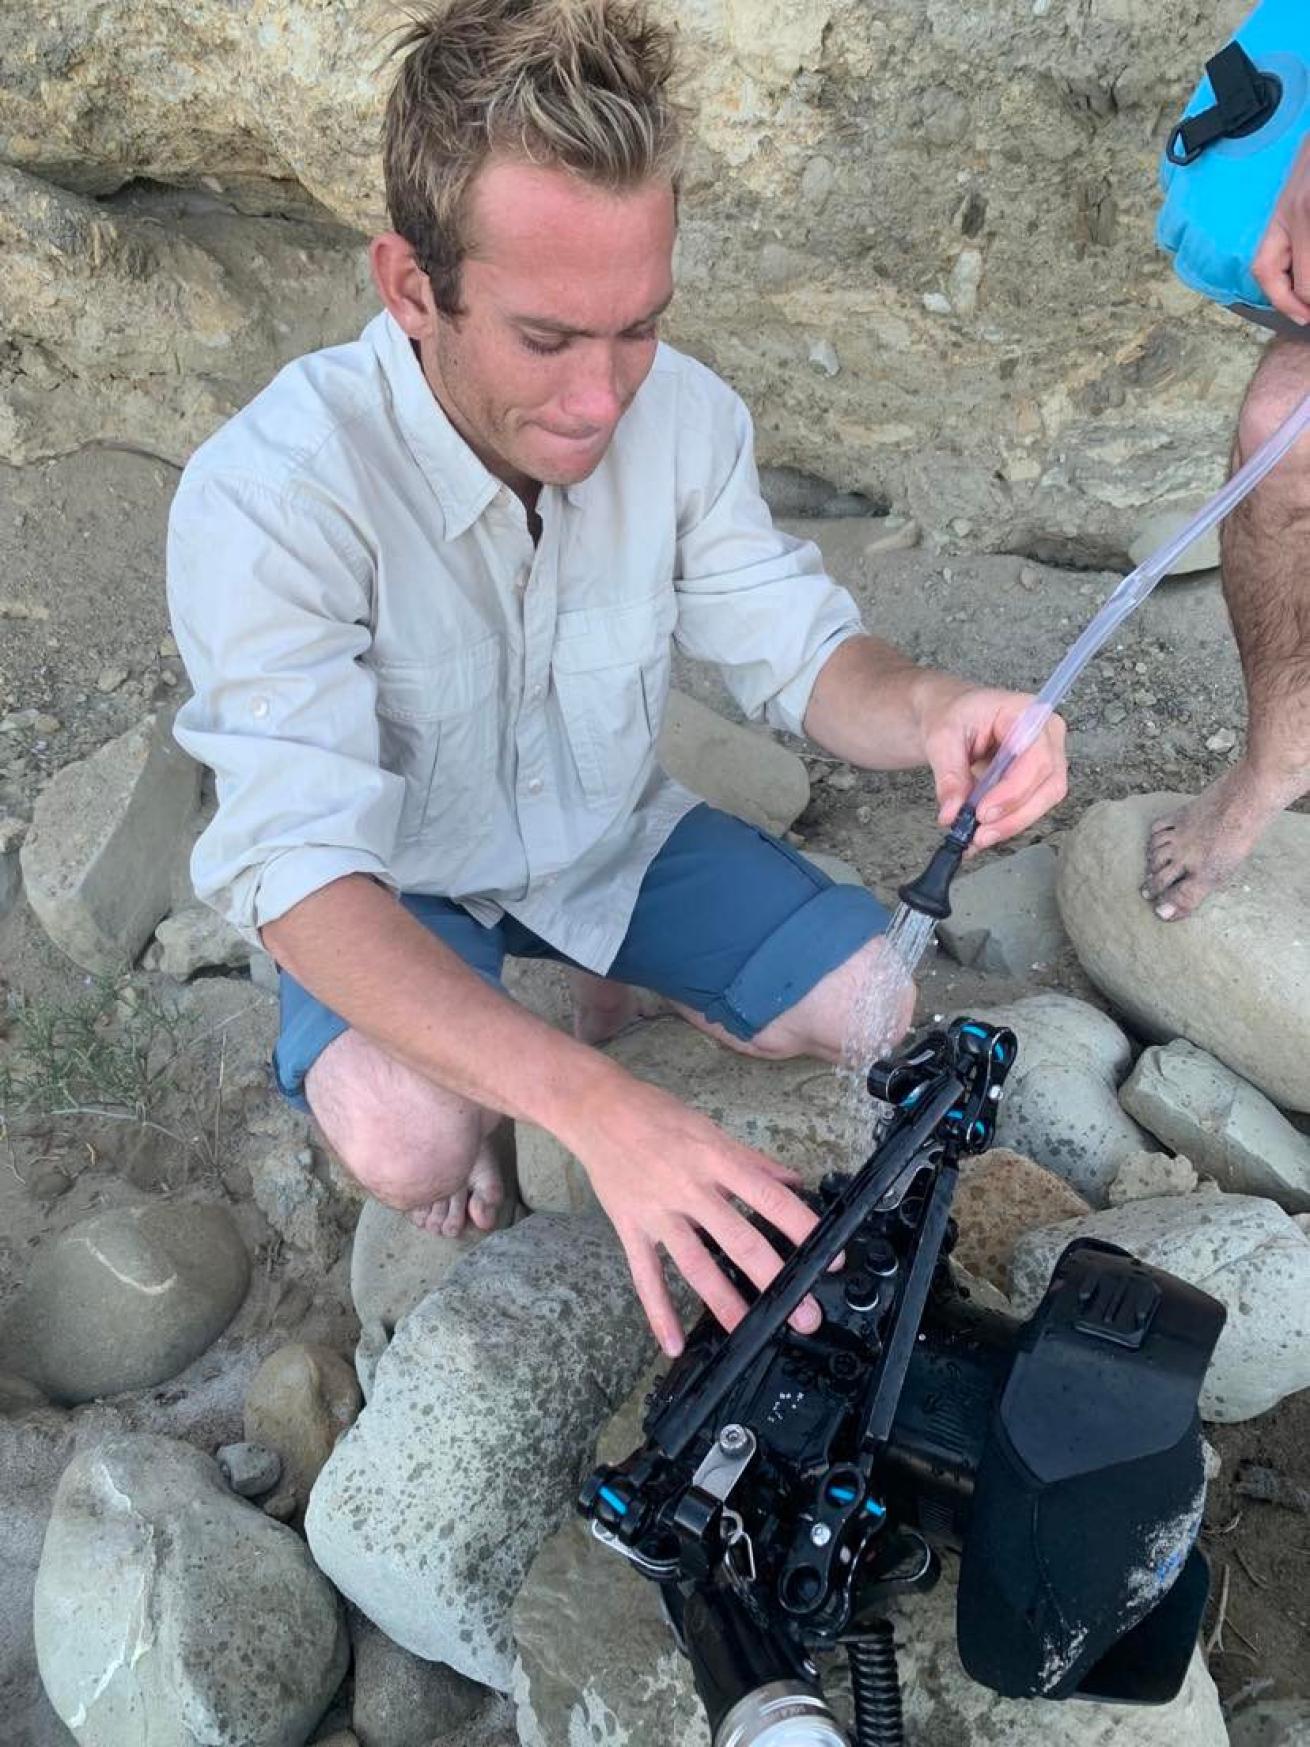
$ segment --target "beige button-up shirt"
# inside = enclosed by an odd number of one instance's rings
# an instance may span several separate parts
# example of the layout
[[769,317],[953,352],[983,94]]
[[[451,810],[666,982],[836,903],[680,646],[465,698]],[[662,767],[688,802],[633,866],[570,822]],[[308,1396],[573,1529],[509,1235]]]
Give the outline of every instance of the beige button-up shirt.
[[401,328],[382,312],[356,341],[298,359],[196,452],[185,470],[169,516],[168,591],[175,634],[195,690],[175,720],[180,744],[216,773],[218,810],[196,845],[191,868],[197,892],[249,937],[319,887],[358,871],[400,890],[449,896],[487,924],[508,912],[570,957],[603,972],[623,940],[645,869],[696,798],[658,769],[654,750],[669,687],[671,644],[718,667],[745,713],[799,733],[816,674],[839,644],[862,627],[853,599],[825,575],[817,549],[775,530],[758,490],[749,417],[740,399],[706,368],[664,346],[595,473],[577,487],[542,487],[535,547],[521,501],[483,466],[446,419]]

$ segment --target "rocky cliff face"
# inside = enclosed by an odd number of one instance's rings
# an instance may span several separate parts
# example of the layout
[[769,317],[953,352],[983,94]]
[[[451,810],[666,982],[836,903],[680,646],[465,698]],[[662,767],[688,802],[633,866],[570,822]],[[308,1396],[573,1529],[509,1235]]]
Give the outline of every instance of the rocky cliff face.
[[[794,467],[916,517],[939,543],[1081,561],[1118,559],[1143,508],[1189,503],[1220,480],[1238,400],[1258,349],[1257,334],[1178,287],[1152,241],[1159,146],[1205,62],[1247,8],[1235,0],[676,0],[699,118],[686,192],[671,340],[711,362],[743,392],[756,414],[761,462]],[[78,10],[7,0],[0,23],[0,459],[18,463],[101,440],[181,458],[290,356],[355,332],[374,306],[360,242],[381,220],[377,138],[387,15],[369,0],[195,0],[186,6],[114,0]]]

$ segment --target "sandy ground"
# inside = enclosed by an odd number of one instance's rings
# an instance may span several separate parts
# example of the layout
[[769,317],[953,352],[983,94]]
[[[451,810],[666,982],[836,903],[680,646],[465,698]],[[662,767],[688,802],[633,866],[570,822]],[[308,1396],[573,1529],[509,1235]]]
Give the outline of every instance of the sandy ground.
[[[90,1116],[11,1121],[0,1155],[0,1306],[18,1287],[35,1248],[90,1211],[140,1197],[202,1188],[229,1202],[256,1260],[254,1291],[227,1336],[156,1403],[210,1444],[238,1432],[241,1391],[257,1357],[287,1338],[321,1339],[348,1351],[355,1337],[345,1242],[354,1200],[320,1155],[315,1159],[342,1222],[343,1252],[326,1273],[285,1248],[251,1202],[248,1160],[287,1135],[286,1119],[267,1084],[264,1062],[274,1025],[274,1001],[240,976],[202,978],[185,990],[139,972],[141,998],[180,1003],[186,1014],[185,1045],[151,1094],[150,1127]],[[162,534],[176,472],[154,458],[101,448],[21,470],[0,469],[0,808],[25,817],[48,775],[177,697],[185,680],[169,639],[162,587]],[[1094,799],[1158,789],[1198,790],[1232,755],[1205,743],[1243,726],[1241,679],[1214,574],[1166,583],[1099,660],[1070,701],[1071,798],[1024,841],[1059,833]],[[998,684],[1037,686],[1117,578],[1058,571],[1006,556],[942,561],[922,549],[867,557],[870,524],[854,521],[797,525],[820,539],[831,568],[859,597],[870,625],[915,655]],[[1261,1681],[1274,1696],[1310,1692],[1306,1591],[1310,1568],[1310,1521],[1230,1496],[1234,1466],[1243,1457],[1302,1473],[1310,1426],[1310,1395],[1245,1426],[1211,1429],[1225,1469],[1211,1497],[1206,1542],[1217,1569],[1229,1568],[1227,1615],[1210,1665],[1227,1697]],[[831,760],[809,758],[814,795],[798,826],[808,846],[846,857],[884,897],[921,866],[937,839],[929,784],[923,774],[856,774],[852,788],[830,786]],[[0,993],[60,1002],[86,994],[86,977],[53,949],[22,905],[0,922]],[[922,1011],[1025,993],[1040,983],[1090,993],[1069,958],[1022,985],[982,979],[939,958],[924,967]],[[722,706],[717,677],[682,669],[683,686]]]

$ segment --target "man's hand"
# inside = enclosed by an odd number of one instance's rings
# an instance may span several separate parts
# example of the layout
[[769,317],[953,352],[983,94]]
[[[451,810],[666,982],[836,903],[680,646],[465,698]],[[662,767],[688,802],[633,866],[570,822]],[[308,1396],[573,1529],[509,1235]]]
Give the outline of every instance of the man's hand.
[[1300,326],[1310,323],[1310,138],[1306,139],[1300,150],[1282,190],[1262,242],[1252,262],[1252,274],[1276,309]]
[[[917,704],[925,754],[934,776],[941,825],[949,826],[1006,735],[1032,700],[1026,695],[1000,690],[971,688],[944,675],[926,676]],[[974,848],[984,849],[1026,829],[1064,798],[1068,787],[1064,721],[1053,715],[1034,744],[1017,759],[981,806]]]
[[[732,1329],[745,1313],[746,1303],[705,1246],[708,1235],[759,1289],[769,1284],[781,1264],[779,1254],[733,1203],[734,1197],[795,1243],[805,1239],[818,1218],[792,1191],[799,1179],[784,1167],[726,1135],[710,1121],[651,1084],[625,1078],[594,1091],[583,1100],[565,1138],[586,1169],[593,1188],[622,1242],[637,1292],[660,1347],[672,1357],[683,1350],[682,1326],[664,1278],[660,1255],[662,1250],[723,1326]],[[814,1332],[821,1320],[816,1302],[806,1297],[790,1319],[799,1332]]]

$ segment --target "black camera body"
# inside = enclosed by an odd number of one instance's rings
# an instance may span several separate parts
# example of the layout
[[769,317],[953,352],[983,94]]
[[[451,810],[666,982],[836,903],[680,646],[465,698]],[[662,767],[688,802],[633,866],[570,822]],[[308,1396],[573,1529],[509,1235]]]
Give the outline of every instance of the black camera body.
[[[1209,1588],[1205,1563],[1194,1545],[1205,1495],[1197,1395],[1225,1313],[1212,1298],[1108,1245],[1082,1239],[1064,1250],[1041,1305],[1027,1321],[976,1304],[948,1264],[955,1233],[949,1212],[961,1155],[990,1145],[1002,1086],[1017,1052],[1013,1033],[962,1019],[923,1035],[869,1072],[869,1091],[890,1109],[879,1146],[855,1176],[830,1175],[811,1199],[821,1221],[798,1249],[769,1232],[786,1263],[730,1336],[706,1314],[646,1406],[644,1444],[621,1464],[592,1474],[578,1502],[598,1538],[660,1585],[668,1618],[692,1665],[718,1747],[841,1747],[847,1740],[819,1693],[816,1655],[845,1645],[851,1656],[858,1747],[891,1747],[903,1737],[886,1598],[936,1581],[943,1547],[961,1553],[956,1632],[963,1665],[977,1681],[1007,1695],[1165,1702],[1181,1687]],[[786,1320],[807,1291],[819,1301],[824,1320],[815,1335],[797,1335]]]

